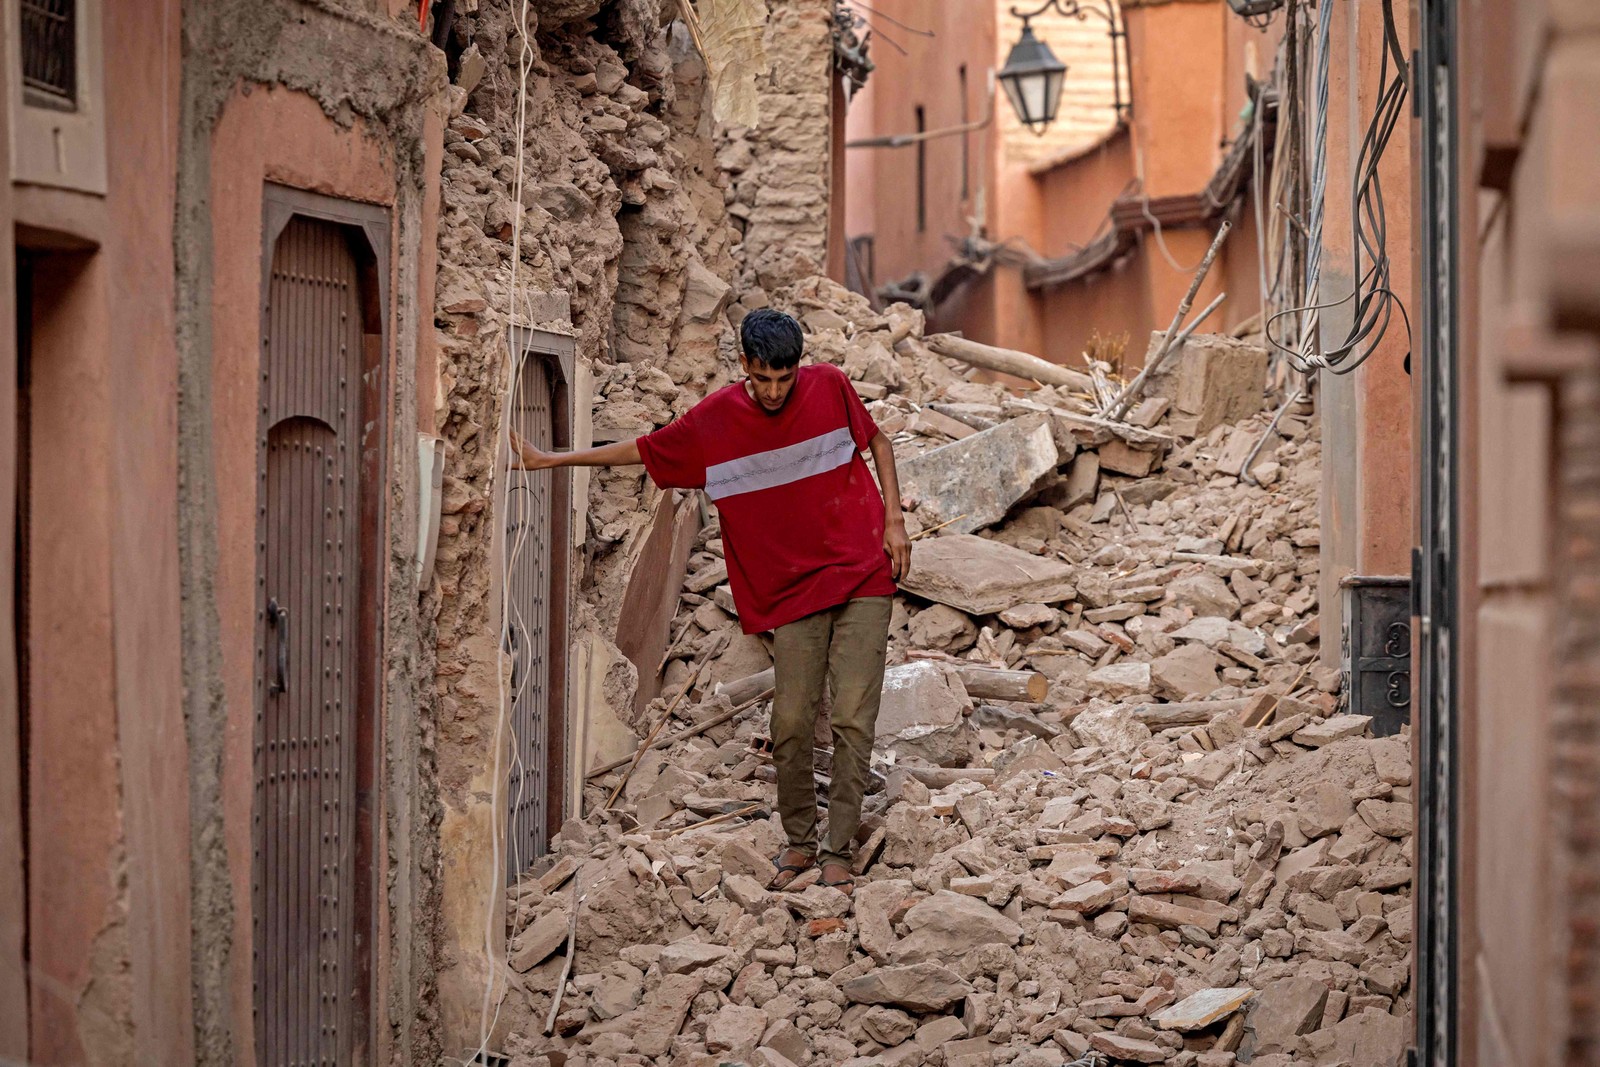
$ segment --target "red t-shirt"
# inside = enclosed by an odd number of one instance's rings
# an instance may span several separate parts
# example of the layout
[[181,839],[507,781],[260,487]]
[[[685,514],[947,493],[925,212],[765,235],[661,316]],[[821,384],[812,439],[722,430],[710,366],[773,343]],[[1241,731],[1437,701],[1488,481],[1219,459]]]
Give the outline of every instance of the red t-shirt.
[[882,497],[861,455],[879,430],[844,373],[830,364],[801,366],[784,408],[770,414],[748,395],[743,380],[716,391],[669,425],[637,440],[648,473],[662,488],[704,488],[719,510],[731,589],[745,634],[766,631],[859,597],[892,595],[896,588],[883,542],[885,518]]

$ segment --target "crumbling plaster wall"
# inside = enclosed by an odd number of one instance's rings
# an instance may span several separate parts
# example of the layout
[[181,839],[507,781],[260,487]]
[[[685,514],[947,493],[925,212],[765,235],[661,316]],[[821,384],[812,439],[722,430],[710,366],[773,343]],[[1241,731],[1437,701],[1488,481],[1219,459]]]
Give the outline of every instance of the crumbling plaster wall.
[[[226,813],[237,782],[229,783],[225,754],[242,728],[248,737],[251,708],[230,697],[230,664],[251,659],[223,602],[238,576],[223,573],[230,533],[218,518],[241,490],[221,469],[239,440],[214,418],[219,406],[256,386],[251,374],[217,360],[214,334],[223,331],[213,282],[222,268],[237,269],[239,256],[260,258],[259,240],[242,248],[216,237],[220,218],[235,221],[236,205],[218,201],[217,175],[237,165],[213,140],[226,113],[247,93],[310,100],[318,133],[334,130],[335,152],[262,132],[258,140],[265,171],[252,176],[251,203],[267,179],[337,195],[350,195],[328,179],[359,159],[378,157],[386,182],[359,197],[386,204],[391,214],[387,485],[381,664],[382,763],[379,772],[382,826],[373,828],[379,859],[378,938],[374,951],[377,1058],[404,1063],[437,1062],[432,940],[418,935],[417,917],[435,912],[437,863],[431,795],[432,711],[428,701],[433,645],[424,639],[415,586],[417,367],[428,354],[414,293],[430,285],[434,242],[431,206],[445,83],[443,59],[408,25],[320,1],[184,4],[175,245],[177,284],[179,527],[183,672],[190,783],[194,1043],[196,1063],[251,1063],[249,946],[237,940],[249,927],[249,894],[240,895],[236,873],[251,857],[231,854]],[[255,316],[254,300],[223,312]],[[284,114],[267,101],[260,113]]]
[[[451,1055],[478,1043],[484,984],[504,967],[484,951],[486,922],[497,947],[503,922],[503,874],[491,864],[505,811],[495,800],[501,688],[495,504],[497,440],[508,378],[513,235],[520,241],[514,321],[572,332],[576,342],[574,444],[629,438],[664,424],[732,376],[736,361],[727,310],[738,234],[728,222],[705,101],[706,73],[671,5],[649,0],[612,4],[529,4],[525,39],[518,25],[522,7],[508,0],[486,0],[452,26],[453,86],[443,177],[435,321],[440,370],[435,416],[446,445],[446,480],[432,606],[437,613],[441,898],[437,926],[444,1050]],[[627,680],[590,661],[607,646],[657,492],[637,468],[576,473],[575,498],[571,685],[620,710],[632,709]],[[512,1000],[501,1014],[496,1036],[516,1024]],[[579,728],[582,710],[569,700],[569,734]],[[602,687],[580,685],[592,668],[608,678]],[[518,201],[517,129],[524,128]]]
[[763,295],[822,272],[827,262],[828,221],[833,123],[831,83],[835,0],[768,0],[769,16],[763,41],[770,73],[758,82],[760,123],[753,129],[734,127],[718,132],[718,163],[728,175],[728,209],[740,231],[741,301],[749,308],[764,306]]

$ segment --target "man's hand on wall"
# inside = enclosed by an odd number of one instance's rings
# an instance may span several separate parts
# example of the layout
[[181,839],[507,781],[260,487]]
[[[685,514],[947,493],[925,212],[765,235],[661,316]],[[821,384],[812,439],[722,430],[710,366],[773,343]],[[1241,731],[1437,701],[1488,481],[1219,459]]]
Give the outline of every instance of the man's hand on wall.
[[510,430],[511,454],[509,468],[515,470],[538,470],[552,468],[560,464],[561,457],[557,454],[542,451],[530,444],[514,430]]

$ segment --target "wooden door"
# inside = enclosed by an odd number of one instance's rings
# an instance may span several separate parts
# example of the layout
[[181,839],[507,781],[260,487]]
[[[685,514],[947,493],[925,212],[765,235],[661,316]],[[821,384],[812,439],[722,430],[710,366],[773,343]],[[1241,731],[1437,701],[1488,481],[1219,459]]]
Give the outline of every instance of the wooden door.
[[260,411],[253,898],[254,1001],[257,1060],[263,1066],[349,1064],[359,993],[355,964],[356,839],[359,644],[355,628],[361,609],[360,504],[362,321],[359,271],[343,226],[297,216],[282,231],[274,250],[265,307]]

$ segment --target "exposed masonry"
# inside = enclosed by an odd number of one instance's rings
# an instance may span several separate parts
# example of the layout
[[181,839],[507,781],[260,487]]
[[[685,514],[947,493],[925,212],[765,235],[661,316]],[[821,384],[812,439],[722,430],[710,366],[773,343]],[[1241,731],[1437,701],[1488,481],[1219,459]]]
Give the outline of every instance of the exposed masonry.
[[[445,1053],[465,1035],[476,1043],[477,1013],[487,966],[480,956],[488,871],[492,755],[499,695],[494,534],[497,525],[490,478],[505,386],[512,233],[520,212],[519,316],[575,338],[579,406],[590,401],[595,441],[625,439],[664,425],[737,371],[732,324],[743,310],[766,303],[759,289],[730,309],[751,235],[729,219],[730,181],[715,155],[704,68],[670,2],[638,0],[603,7],[598,1],[532,5],[521,204],[514,199],[521,40],[515,23],[522,6],[506,0],[486,0],[453,25],[451,108],[443,171],[435,327],[441,359],[438,422],[446,442],[446,477],[434,589],[426,602],[436,624],[439,824],[443,896],[430,936],[439,944]],[[578,476],[585,518],[576,535],[572,647],[593,636],[609,642],[657,492],[637,467]],[[803,111],[774,110],[766,137],[803,153],[812,122],[825,131],[829,43],[826,24],[790,13],[770,32],[775,50],[787,53],[777,84],[816,83]],[[825,183],[795,212],[756,211],[756,243],[790,241],[819,253],[825,240]],[[630,681],[618,678],[605,695],[618,713],[631,709]],[[753,136],[745,170],[769,149]],[[524,1021],[509,1002],[500,1029]],[[810,0],[801,7],[827,13],[831,0]],[[785,43],[804,26],[806,49]]]

